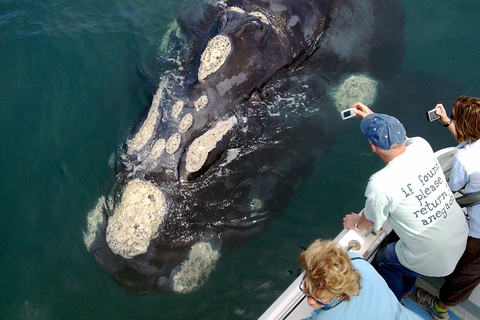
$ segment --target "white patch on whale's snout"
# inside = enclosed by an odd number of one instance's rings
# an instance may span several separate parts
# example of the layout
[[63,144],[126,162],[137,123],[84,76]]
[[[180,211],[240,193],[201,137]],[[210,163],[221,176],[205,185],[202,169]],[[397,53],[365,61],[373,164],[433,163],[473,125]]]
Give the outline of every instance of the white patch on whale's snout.
[[251,12],[248,14],[256,17],[264,23],[266,24],[270,24],[270,22],[266,16],[263,13],[257,11]]
[[355,102],[361,102],[368,106],[372,105],[376,99],[377,91],[376,87],[378,82],[362,74],[358,74],[356,75],[351,75],[340,84],[332,90],[330,94],[338,110],[341,111],[350,108]]
[[153,99],[152,104],[147,117],[139,130],[132,139],[127,140],[127,153],[129,154],[140,151],[147,143],[153,135],[157,121],[160,117],[159,108],[160,99],[163,95],[164,85],[162,81]]
[[151,240],[157,235],[157,231],[164,217],[167,208],[165,198],[163,192],[152,183],[138,179],[135,179],[128,182],[123,191],[120,202],[109,219],[106,231],[106,241],[112,252],[126,259],[130,259],[138,255],[146,252]]
[[209,275],[214,268],[219,256],[218,250],[215,250],[209,242],[200,242],[193,245],[189,253],[188,259],[183,262],[178,272],[173,277],[173,290],[180,293],[186,293],[191,291],[197,287],[203,285],[207,280]]
[[193,141],[189,148],[187,152],[186,161],[186,170],[189,172],[195,172],[201,169],[203,165],[207,159],[209,152],[213,150],[216,146],[216,145],[223,137],[237,122],[236,117],[231,117],[224,121],[220,121],[216,123],[215,127],[209,130],[199,137]]
[[152,147],[150,154],[150,157],[154,160],[158,158],[162,154],[166,147],[166,143],[165,139],[160,139],[156,141]]
[[245,12],[242,8],[234,6],[232,7],[228,7],[229,12],[230,11],[233,11],[241,13],[245,13]]
[[176,152],[178,149],[180,145],[181,141],[181,136],[179,132],[176,132],[167,140],[166,145],[166,151],[168,154],[172,154]]
[[224,63],[231,52],[231,43],[229,38],[225,36],[221,35],[217,35],[209,41],[204,51],[201,56],[200,66],[198,73],[198,79],[201,81],[207,78],[211,74],[217,71]]
[[103,211],[106,207],[106,202],[104,196],[99,198],[99,199],[94,209],[89,212],[87,218],[87,232],[84,232],[83,238],[86,246],[89,251],[91,246],[94,241],[96,237],[96,233],[100,226],[104,221]]
[[200,98],[195,101],[194,100],[194,105],[197,111],[199,111],[205,108],[208,103],[208,97],[206,95],[202,95]]
[[179,124],[179,129],[177,130],[181,133],[183,133],[185,132],[190,128],[193,123],[193,118],[192,114],[188,113],[182,118]]

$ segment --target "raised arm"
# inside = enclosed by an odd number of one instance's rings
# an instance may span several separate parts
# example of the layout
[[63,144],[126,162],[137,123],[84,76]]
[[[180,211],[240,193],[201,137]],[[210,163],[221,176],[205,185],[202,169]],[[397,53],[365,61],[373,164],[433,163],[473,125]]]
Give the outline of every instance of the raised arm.
[[457,135],[455,123],[454,119],[450,119],[448,116],[444,107],[442,104],[438,104],[434,107],[439,109],[439,111],[437,111],[437,115],[441,116],[440,117],[439,121],[440,120],[443,124],[451,133],[456,140]]
[[361,102],[358,102],[354,104],[353,103],[352,108],[355,108],[355,112],[359,117],[364,118],[369,114],[373,113],[373,111]]

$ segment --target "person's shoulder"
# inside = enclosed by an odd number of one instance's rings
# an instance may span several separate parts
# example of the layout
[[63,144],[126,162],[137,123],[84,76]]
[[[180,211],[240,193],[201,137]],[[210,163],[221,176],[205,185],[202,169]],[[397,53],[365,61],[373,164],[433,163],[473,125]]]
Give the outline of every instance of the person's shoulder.
[[405,142],[408,150],[415,150],[433,154],[433,150],[431,146],[428,142],[428,141],[421,137],[413,137],[411,138],[407,138]]
[[472,158],[474,158],[476,163],[479,156],[480,158],[480,140],[475,141],[477,142],[463,144],[461,148],[456,147],[459,148],[454,156],[454,158],[455,158],[462,163],[466,161],[470,162]]
[[349,251],[347,252],[349,256],[351,259],[356,258],[362,258],[363,260],[363,256],[357,252]]
[[407,146],[415,144],[425,144],[429,146],[431,145],[423,138],[421,137],[407,137],[405,141]]
[[382,185],[384,185],[384,180],[386,179],[390,179],[388,173],[384,167],[370,176],[369,180],[367,184],[367,190],[372,189],[376,189],[379,187],[381,188]]
[[478,140],[474,142],[469,141],[463,143],[458,146],[457,145],[458,152],[465,152],[467,149],[469,153],[470,152],[479,152],[480,150],[480,140]]

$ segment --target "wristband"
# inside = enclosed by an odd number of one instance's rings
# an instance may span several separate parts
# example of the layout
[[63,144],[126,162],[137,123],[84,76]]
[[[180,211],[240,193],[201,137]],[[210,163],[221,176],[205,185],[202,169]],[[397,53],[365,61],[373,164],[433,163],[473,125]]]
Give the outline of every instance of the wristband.
[[357,220],[356,221],[354,225],[354,227],[356,231],[360,231],[360,229],[358,229],[358,227],[359,219]]
[[453,122],[453,120],[451,119],[446,123],[442,125],[445,127],[446,127],[450,126]]

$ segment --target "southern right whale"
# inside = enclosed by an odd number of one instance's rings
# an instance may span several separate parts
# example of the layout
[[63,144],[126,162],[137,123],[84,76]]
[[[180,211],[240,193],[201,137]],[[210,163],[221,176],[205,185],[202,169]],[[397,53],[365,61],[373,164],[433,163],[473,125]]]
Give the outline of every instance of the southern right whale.
[[206,281],[221,253],[243,243],[260,232],[280,212],[303,177],[308,174],[313,161],[329,150],[345,129],[338,111],[359,100],[369,104],[373,103],[377,88],[402,61],[404,15],[399,0],[274,0],[200,1],[186,0],[179,9],[176,23],[165,39],[167,54],[161,57],[161,73],[159,86],[148,111],[122,147],[117,158],[116,181],[89,214],[85,243],[98,264],[130,293],[145,294],[160,290],[180,292],[187,292],[199,287]]

